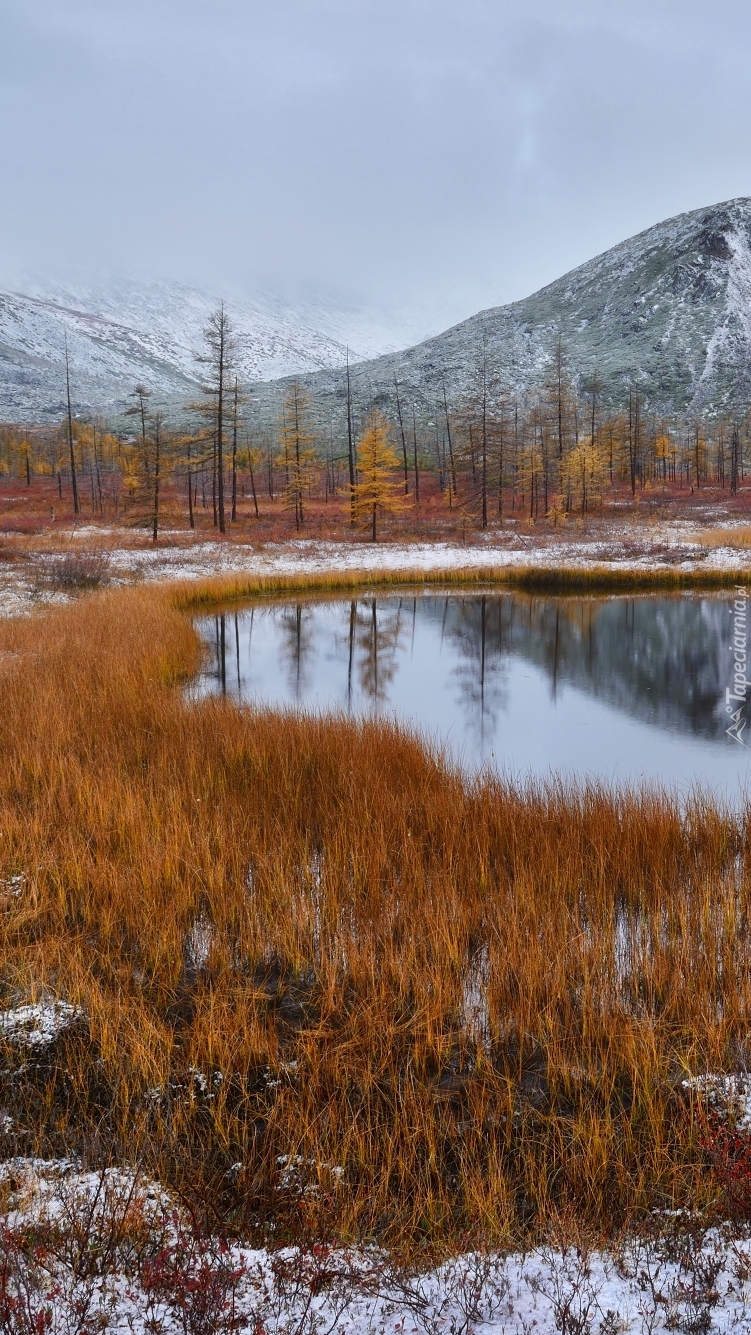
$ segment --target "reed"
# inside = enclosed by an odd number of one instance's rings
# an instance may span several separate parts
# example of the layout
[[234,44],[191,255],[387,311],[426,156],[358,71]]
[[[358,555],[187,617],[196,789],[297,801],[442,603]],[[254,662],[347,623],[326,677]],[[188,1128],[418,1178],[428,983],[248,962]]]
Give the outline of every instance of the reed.
[[718,527],[701,530],[697,535],[697,540],[704,546],[712,548],[722,547],[726,548],[745,549],[751,546],[751,524],[736,524],[732,527]]
[[628,568],[592,564],[587,566],[553,567],[501,565],[422,568],[332,570],[270,575],[246,574],[220,576],[206,580],[174,583],[169,593],[175,607],[185,612],[255,598],[274,598],[283,594],[344,593],[354,590],[400,587],[456,587],[499,586],[551,593],[612,592],[728,588],[751,579],[751,570],[741,567],[731,570],[707,570],[664,566]]
[[470,781],[394,725],[254,712],[215,698],[192,702],[180,687],[200,661],[199,640],[181,608],[198,605],[207,593],[140,588],[99,591],[70,606],[0,624],[0,881],[23,875],[20,895],[0,892],[0,1001],[7,1006],[50,994],[71,1001],[87,1016],[34,1062],[0,1038],[0,1102],[15,1121],[14,1152],[136,1158],[223,1226],[247,1232],[378,1239],[398,1249],[447,1247],[469,1237],[500,1241],[543,1232],[553,1219],[575,1211],[583,1229],[603,1234],[659,1204],[702,1206],[715,1190],[682,1078],[689,1072],[735,1068],[747,1062],[751,996],[749,817],[722,811],[698,793],[683,808],[667,793],[548,783],[517,788],[489,774]]

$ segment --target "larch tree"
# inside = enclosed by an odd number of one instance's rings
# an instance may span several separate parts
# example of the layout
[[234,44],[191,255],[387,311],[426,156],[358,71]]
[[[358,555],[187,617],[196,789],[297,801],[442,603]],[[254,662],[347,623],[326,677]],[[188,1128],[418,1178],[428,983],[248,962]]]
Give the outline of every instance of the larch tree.
[[455,497],[458,495],[456,471],[447,398],[445,376],[442,376],[442,383],[443,401],[449,456],[449,494],[453,484],[453,492]]
[[238,454],[238,429],[240,425],[240,404],[246,402],[246,396],[240,393],[237,373],[234,377],[232,411],[232,450],[231,519],[233,523],[237,521],[237,476]]
[[356,514],[356,506],[355,489],[356,483],[353,423],[349,360],[347,346],[346,355],[346,392],[347,414],[348,458],[350,486],[350,502],[351,522],[355,524]]
[[138,382],[129,396],[137,401],[131,407],[126,410],[126,416],[136,416],[140,419],[142,449],[145,465],[148,471],[147,428],[146,423],[148,412],[148,401],[151,396],[151,391],[145,384]]
[[296,528],[300,528],[304,519],[304,496],[311,483],[316,463],[316,455],[312,445],[315,436],[310,425],[310,408],[308,397],[295,379],[286,392],[283,400],[282,429],[283,461],[285,472],[285,501],[289,508],[294,511]]
[[145,509],[146,515],[145,521],[151,530],[154,543],[158,538],[161,491],[165,470],[165,452],[166,438],[164,413],[159,409],[152,411],[149,404],[152,392],[139,382],[130,395],[137,401],[126,410],[126,415],[137,416],[141,426],[138,463],[133,490],[139,490],[142,498],[140,508]]
[[140,423],[140,450],[141,464],[148,482],[150,476],[150,467],[149,456],[151,443],[147,429],[147,421],[149,410],[149,400],[151,396],[151,391],[145,384],[138,382],[128,396],[136,401],[126,410],[126,416],[137,417]]
[[151,420],[152,432],[154,442],[153,473],[152,537],[155,543],[158,538],[160,491],[163,469],[164,425],[164,414],[158,409],[153,415]]
[[71,479],[74,507],[74,512],[76,516],[80,513],[80,508],[77,483],[75,455],[74,451],[69,369],[69,360],[66,336],[65,346],[66,389],[67,399],[67,419],[69,452],[71,472]]
[[486,529],[488,522],[488,499],[490,482],[491,446],[494,427],[493,402],[495,387],[492,371],[489,365],[487,332],[483,329],[477,352],[477,359],[474,366],[466,413],[476,503],[479,503],[481,526]]
[[566,447],[567,427],[570,400],[572,396],[568,368],[568,356],[562,340],[559,335],[554,354],[548,388],[548,392],[555,421],[555,431],[557,451],[559,461],[563,459]]
[[215,478],[218,526],[223,535],[226,531],[224,491],[224,430],[227,401],[233,391],[235,345],[234,332],[223,302],[211,316],[204,330],[205,351],[197,360],[208,369],[203,390],[207,397],[214,428],[215,452]]
[[409,492],[409,487],[408,464],[406,440],[404,428],[398,382],[396,375],[394,373],[394,383],[398,418],[402,445],[404,472],[404,492],[406,496]]
[[414,471],[415,478],[414,499],[415,505],[419,505],[419,476],[418,453],[418,444],[415,405],[413,401],[412,408],[413,442],[413,449]]
[[256,519],[260,518],[255,478],[255,471],[263,466],[264,457],[261,451],[252,445],[247,428],[244,436],[246,441],[244,455],[244,460],[248,469],[255,514]]
[[404,503],[400,491],[400,484],[393,475],[400,464],[390,442],[387,424],[378,411],[374,409],[369,424],[359,441],[357,454],[358,478],[355,488],[355,514],[358,521],[371,529],[371,541],[377,542],[378,514],[395,514],[401,511]]

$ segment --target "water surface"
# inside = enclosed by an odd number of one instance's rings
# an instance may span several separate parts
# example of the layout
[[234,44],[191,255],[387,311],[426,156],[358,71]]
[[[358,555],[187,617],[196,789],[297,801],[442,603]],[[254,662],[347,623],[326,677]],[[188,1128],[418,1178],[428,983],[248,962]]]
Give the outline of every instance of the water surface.
[[502,593],[453,593],[360,597],[356,599],[259,603],[228,614],[201,618],[197,623],[209,649],[198,691],[225,693],[247,703],[399,718],[442,744],[469,769],[490,763],[519,777],[559,772],[614,781],[658,780],[685,790],[697,782],[733,798],[746,787],[750,751],[728,735],[725,692],[732,679],[730,595],[558,598]]

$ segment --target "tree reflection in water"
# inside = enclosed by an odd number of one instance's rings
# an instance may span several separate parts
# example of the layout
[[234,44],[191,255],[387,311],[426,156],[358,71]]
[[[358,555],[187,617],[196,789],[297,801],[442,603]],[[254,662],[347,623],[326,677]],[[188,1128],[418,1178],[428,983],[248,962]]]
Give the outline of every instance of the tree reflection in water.
[[286,704],[304,704],[355,711],[389,708],[422,726],[441,727],[441,711],[453,714],[449,724],[492,744],[495,733],[502,746],[510,711],[526,707],[533,667],[541,671],[549,685],[548,704],[559,710],[568,686],[595,698],[622,714],[698,738],[725,740],[725,689],[732,677],[728,596],[672,596],[561,598],[489,593],[376,598],[371,595],[351,600],[255,606],[230,617],[218,615],[200,623],[214,657],[214,667],[205,679],[214,691]]
[[316,648],[315,617],[315,605],[299,604],[282,608],[279,613],[278,623],[280,631],[280,662],[286,673],[294,700],[299,703],[307,692],[309,686],[308,671],[309,665]]
[[458,684],[459,694],[468,727],[476,731],[483,749],[487,733],[492,735],[498,725],[498,716],[507,706],[506,675],[507,665],[504,659],[504,600],[483,596],[478,599],[458,599],[446,597],[443,602],[441,646],[447,637],[454,648],[457,661],[450,673]]
[[574,686],[618,708],[650,722],[708,737],[722,738],[725,729],[724,692],[731,675],[727,599],[707,597],[556,598],[490,595],[470,598],[424,599],[423,613],[435,622],[440,616],[442,637],[454,643],[459,659],[454,669],[463,699],[478,724],[494,722],[499,709],[505,708],[503,675],[510,656],[519,657],[545,670],[554,701],[564,684]]
[[348,712],[353,708],[353,682],[356,677],[361,694],[375,707],[388,701],[390,688],[398,667],[398,655],[402,645],[403,613],[403,599],[380,602],[375,597],[368,599],[351,601],[347,610],[347,700]]

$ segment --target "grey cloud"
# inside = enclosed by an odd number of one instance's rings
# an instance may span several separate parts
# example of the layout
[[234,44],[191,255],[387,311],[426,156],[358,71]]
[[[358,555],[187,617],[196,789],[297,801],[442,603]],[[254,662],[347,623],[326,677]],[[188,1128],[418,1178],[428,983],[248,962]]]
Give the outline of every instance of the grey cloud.
[[118,271],[233,289],[259,282],[350,292],[376,304],[423,307],[435,322],[525,294],[634,231],[677,211],[751,191],[749,132],[751,97],[745,72],[751,37],[749,6],[724,0],[380,0],[17,0],[7,0],[0,16],[0,115],[12,131],[0,142],[0,279],[27,268],[50,273]]

